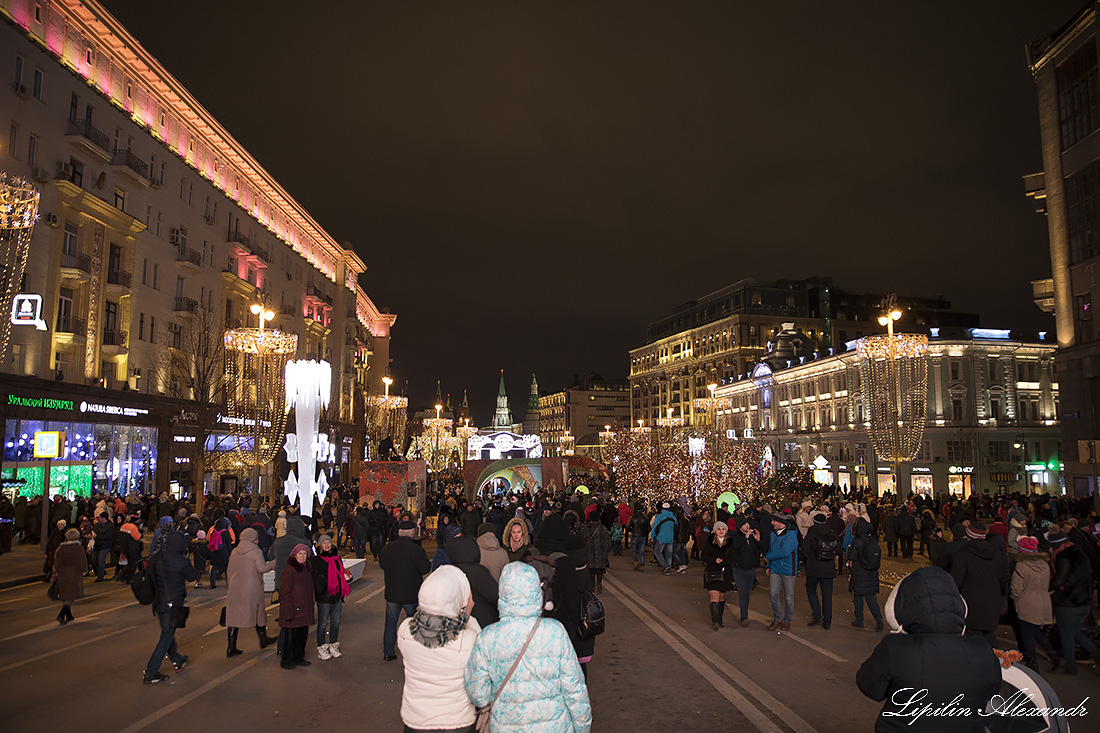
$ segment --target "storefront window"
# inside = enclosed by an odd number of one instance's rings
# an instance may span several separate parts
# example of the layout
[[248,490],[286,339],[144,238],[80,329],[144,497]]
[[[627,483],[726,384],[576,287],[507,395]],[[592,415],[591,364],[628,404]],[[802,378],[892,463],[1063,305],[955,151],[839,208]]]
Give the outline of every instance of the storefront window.
[[971,476],[968,474],[948,474],[948,488],[950,494],[959,498],[965,499],[969,497],[971,490]]
[[851,485],[851,474],[848,472],[838,472],[837,477],[837,485],[845,489],[850,489]]
[[881,473],[877,475],[878,487],[878,494],[881,495],[888,492],[892,493],[896,493],[896,483],[894,474],[890,473]]
[[912,483],[913,491],[919,494],[925,494],[929,496],[933,496],[933,479],[931,475],[925,474],[914,474],[912,477]]

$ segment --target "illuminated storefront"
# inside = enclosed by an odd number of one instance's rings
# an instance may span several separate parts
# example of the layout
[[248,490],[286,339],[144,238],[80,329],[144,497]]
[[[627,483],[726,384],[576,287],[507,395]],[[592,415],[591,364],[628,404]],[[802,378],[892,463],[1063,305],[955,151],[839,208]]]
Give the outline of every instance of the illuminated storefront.
[[974,470],[972,466],[950,466],[948,470],[948,491],[952,496],[964,499],[968,498],[973,490],[973,472]]
[[923,494],[930,496],[934,496],[934,481],[929,468],[925,467],[918,467],[914,466],[911,470],[911,481],[912,491],[918,494]]

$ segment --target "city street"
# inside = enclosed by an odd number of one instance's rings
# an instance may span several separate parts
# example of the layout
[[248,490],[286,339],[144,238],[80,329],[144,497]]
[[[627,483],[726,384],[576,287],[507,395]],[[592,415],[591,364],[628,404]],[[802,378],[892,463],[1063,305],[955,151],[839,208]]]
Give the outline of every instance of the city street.
[[[166,661],[161,668],[171,679],[158,685],[141,685],[141,671],[156,641],[157,628],[148,608],[137,605],[128,587],[113,583],[87,584],[88,597],[73,606],[77,621],[61,628],[54,619],[59,606],[47,600],[43,582],[0,590],[0,676],[4,689],[0,715],[7,730],[78,729],[84,731],[194,730],[197,726],[277,723],[288,730],[313,730],[317,728],[400,731],[401,661],[384,663],[381,652],[383,604],[380,568],[372,562],[346,602],[341,632],[342,659],[319,662],[309,642],[310,668],[280,670],[272,648],[260,653],[254,633],[242,629],[239,645],[245,654],[230,660],[225,657],[225,632],[217,623],[225,588],[190,590],[191,619],[176,639],[191,663],[177,674]],[[872,729],[879,706],[863,697],[855,687],[854,673],[881,635],[851,627],[851,604],[845,577],[836,580],[833,629],[807,628],[808,608],[802,582],[798,583],[793,630],[781,634],[765,630],[771,616],[765,587],[754,590],[750,627],[741,629],[736,620],[736,600],[727,608],[725,629],[711,630],[698,562],[682,575],[663,576],[651,565],[645,573],[631,572],[629,555],[614,557],[603,595],[609,621],[589,668],[595,731],[755,730],[766,731],[866,731]],[[1064,703],[1075,704],[1096,691],[1096,675],[1087,669],[1076,678],[1047,675]],[[884,561],[884,574],[896,576],[924,561]],[[269,631],[276,629],[271,609]]]

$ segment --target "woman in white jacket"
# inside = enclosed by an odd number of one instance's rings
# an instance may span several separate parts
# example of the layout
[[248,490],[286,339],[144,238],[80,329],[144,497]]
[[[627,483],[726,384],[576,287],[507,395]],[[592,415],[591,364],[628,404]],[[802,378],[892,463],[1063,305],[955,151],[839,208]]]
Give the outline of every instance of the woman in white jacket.
[[453,731],[474,731],[476,712],[465,691],[464,671],[480,630],[478,623],[470,614],[473,607],[472,592],[466,575],[453,565],[443,565],[426,577],[419,590],[417,612],[399,626],[397,640],[405,670],[401,715],[407,733]]

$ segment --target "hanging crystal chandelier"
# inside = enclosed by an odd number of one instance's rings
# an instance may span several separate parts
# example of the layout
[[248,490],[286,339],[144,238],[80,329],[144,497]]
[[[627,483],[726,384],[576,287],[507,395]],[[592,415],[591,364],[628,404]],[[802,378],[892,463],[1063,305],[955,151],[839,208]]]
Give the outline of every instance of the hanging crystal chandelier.
[[227,331],[224,336],[225,350],[225,384],[229,432],[231,436],[230,447],[245,466],[263,465],[271,461],[282,446],[285,438],[284,430],[287,416],[285,384],[285,366],[297,351],[297,335],[263,329],[263,323],[275,315],[269,311],[261,311],[261,328],[240,328]]

